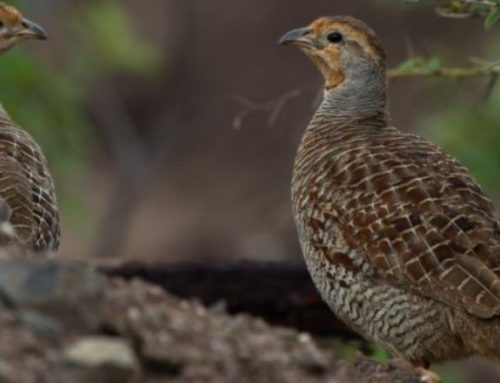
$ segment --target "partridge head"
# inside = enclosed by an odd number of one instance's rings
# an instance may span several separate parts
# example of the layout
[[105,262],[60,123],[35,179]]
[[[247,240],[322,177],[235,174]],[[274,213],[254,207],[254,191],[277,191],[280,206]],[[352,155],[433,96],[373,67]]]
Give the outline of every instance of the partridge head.
[[280,40],[280,44],[298,47],[309,57],[323,75],[325,84],[325,106],[329,107],[330,111],[336,109],[342,111],[342,115],[370,115],[374,112],[381,112],[386,119],[386,79],[385,75],[386,63],[385,53],[382,44],[374,31],[365,23],[357,19],[347,16],[334,16],[332,17],[322,17],[312,22],[309,26],[292,30],[285,34]]
[[381,43],[373,30],[362,21],[346,16],[338,16],[334,17],[323,17],[316,20],[307,27],[291,30],[280,39],[280,44],[295,46],[299,48],[313,61],[325,78],[326,89],[331,89],[336,87],[346,80],[381,75],[385,70],[385,53]]
[[37,24],[27,19],[13,6],[0,2],[0,53],[9,49],[20,42],[33,39],[43,40],[47,39],[47,34],[43,28]]

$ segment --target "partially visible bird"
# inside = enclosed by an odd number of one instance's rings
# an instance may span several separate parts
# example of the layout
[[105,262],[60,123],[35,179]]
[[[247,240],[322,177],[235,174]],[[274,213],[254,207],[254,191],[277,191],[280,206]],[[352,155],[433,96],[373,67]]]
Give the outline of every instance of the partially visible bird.
[[[39,146],[30,135],[14,122],[0,105],[0,197],[2,204],[6,203],[9,217],[15,232],[13,243],[22,247],[36,252],[57,250],[59,244],[60,232],[59,219],[53,182],[47,166],[47,162]],[[43,40],[47,38],[46,32],[38,25],[28,20],[15,8],[4,3],[0,3],[0,53],[4,52],[20,42],[34,39]]]
[[402,132],[391,125],[387,104],[385,51],[375,32],[363,22],[351,17],[337,16],[320,18],[307,27],[290,31],[282,37],[281,44],[297,46],[315,63],[325,79],[324,98],[303,136],[295,162],[292,184],[293,210],[306,263],[314,281],[322,296],[336,314],[361,335],[386,347],[394,355],[420,366],[475,354],[500,362],[500,226],[492,202],[466,168],[437,146],[414,135]]

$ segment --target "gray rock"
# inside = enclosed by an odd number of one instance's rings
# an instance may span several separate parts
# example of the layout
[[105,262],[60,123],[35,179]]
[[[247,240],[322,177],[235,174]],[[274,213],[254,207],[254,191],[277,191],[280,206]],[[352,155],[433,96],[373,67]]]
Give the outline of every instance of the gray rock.
[[23,324],[37,335],[45,339],[46,340],[56,342],[60,338],[64,331],[61,324],[57,320],[32,310],[22,310],[16,314],[17,316]]
[[90,267],[74,263],[62,263],[54,259],[44,260],[14,260],[0,259],[0,298],[8,305],[16,309],[33,311],[50,318],[55,319],[67,330],[93,331],[100,326],[99,315],[106,285],[106,279]]

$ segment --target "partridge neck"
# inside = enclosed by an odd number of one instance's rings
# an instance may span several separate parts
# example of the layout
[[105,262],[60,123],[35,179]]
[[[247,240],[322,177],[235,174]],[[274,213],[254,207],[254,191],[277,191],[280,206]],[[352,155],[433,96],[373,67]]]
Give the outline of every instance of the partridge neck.
[[389,119],[387,108],[387,100],[385,80],[384,76],[372,76],[369,80],[363,79],[347,79],[334,89],[329,90],[325,90],[324,98],[313,119],[313,123],[316,122],[327,121],[331,123],[337,122],[341,124],[348,121],[351,122],[359,120],[368,121],[373,121],[373,126],[387,126]]

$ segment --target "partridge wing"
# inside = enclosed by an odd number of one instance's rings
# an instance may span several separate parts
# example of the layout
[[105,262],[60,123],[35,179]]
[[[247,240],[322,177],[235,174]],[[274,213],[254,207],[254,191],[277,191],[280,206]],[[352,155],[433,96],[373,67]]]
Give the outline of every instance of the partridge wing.
[[441,301],[448,305],[461,307],[468,312],[482,318],[487,318],[500,315],[500,229],[492,203],[465,167],[432,144],[412,135],[405,135],[394,129],[372,141],[350,163],[349,176],[343,178],[348,182],[340,183],[337,195],[344,195],[341,211],[336,213],[340,218],[340,230],[344,239],[375,275],[389,282]]

